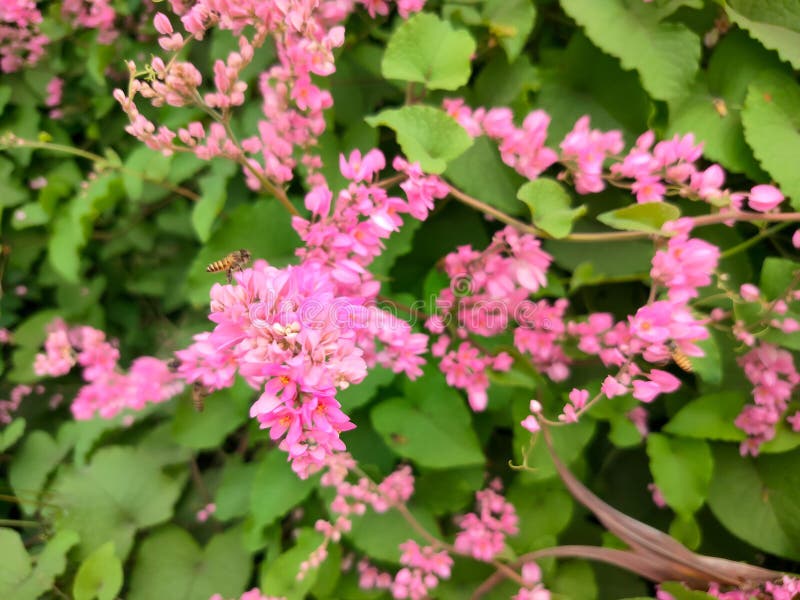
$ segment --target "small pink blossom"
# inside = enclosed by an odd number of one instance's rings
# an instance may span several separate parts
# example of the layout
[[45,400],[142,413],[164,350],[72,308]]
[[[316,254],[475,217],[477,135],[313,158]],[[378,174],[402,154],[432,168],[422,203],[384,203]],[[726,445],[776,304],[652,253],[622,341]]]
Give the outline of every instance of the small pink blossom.
[[759,212],[767,212],[775,208],[783,202],[784,197],[778,188],[771,185],[763,185],[755,185],[751,190],[749,195],[748,202],[750,208]]

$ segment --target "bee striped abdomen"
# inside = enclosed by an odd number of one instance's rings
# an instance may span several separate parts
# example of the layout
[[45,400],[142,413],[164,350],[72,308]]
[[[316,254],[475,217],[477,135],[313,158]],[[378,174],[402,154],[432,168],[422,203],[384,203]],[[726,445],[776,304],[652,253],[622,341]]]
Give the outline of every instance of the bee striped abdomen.
[[219,260],[212,263],[207,266],[206,271],[210,273],[218,272],[226,270],[229,268],[233,261],[228,257],[224,258],[226,259]]
[[671,350],[671,355],[674,362],[679,367],[684,371],[688,373],[694,373],[694,368],[688,356],[679,349],[675,348]]

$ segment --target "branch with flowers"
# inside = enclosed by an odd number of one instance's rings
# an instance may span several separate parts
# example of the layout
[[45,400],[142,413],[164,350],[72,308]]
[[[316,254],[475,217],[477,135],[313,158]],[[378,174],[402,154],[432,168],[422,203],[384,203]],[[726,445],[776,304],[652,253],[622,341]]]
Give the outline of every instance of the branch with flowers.
[[[10,390],[0,405],[0,476],[15,494],[0,544],[21,566],[0,592],[138,598],[465,597],[560,598],[658,597],[790,598],[799,593],[796,521],[800,326],[800,187],[786,157],[798,143],[791,126],[800,88],[786,64],[792,51],[760,39],[759,19],[777,26],[768,9],[698,2],[610,2],[603,12],[587,0],[483,2],[426,6],[425,0],[175,0],[124,11],[106,2],[69,2],[45,15],[26,0],[0,8],[0,70],[13,76],[1,90],[3,171],[14,174],[5,202],[1,337]],[[75,86],[95,86],[94,127]],[[12,524],[41,531],[24,540]],[[59,30],[82,42],[73,48],[61,42]]]

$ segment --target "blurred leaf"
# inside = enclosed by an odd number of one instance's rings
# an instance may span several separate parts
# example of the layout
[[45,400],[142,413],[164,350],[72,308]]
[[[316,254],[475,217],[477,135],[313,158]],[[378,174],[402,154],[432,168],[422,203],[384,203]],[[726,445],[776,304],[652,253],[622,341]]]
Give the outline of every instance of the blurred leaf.
[[73,586],[73,594],[76,600],[114,600],[122,587],[123,579],[122,564],[115,554],[113,542],[108,542],[89,555],[81,564],[76,574]]
[[20,507],[24,514],[31,515],[37,513],[41,508],[38,502],[49,474],[59,465],[73,445],[75,429],[70,422],[68,426],[64,426],[59,433],[58,441],[54,440],[48,433],[39,430],[31,432],[26,436],[13,456],[8,475],[8,481],[16,496],[22,500]]
[[746,437],[743,431],[734,426],[734,421],[748,400],[748,396],[745,392],[725,391],[702,396],[692,400],[682,407],[663,428],[665,432],[691,438],[730,441],[741,441]]
[[26,421],[24,418],[16,418],[0,430],[0,452],[3,452],[14,445],[21,437],[25,431]]
[[259,587],[263,590],[268,590],[268,594],[281,596],[289,600],[304,600],[307,596],[308,591],[314,586],[320,569],[310,569],[302,579],[298,580],[297,574],[300,570],[300,565],[307,560],[312,551],[319,547],[323,540],[322,534],[308,528],[298,530],[295,545],[275,559],[265,560],[262,564],[259,580]]
[[168,598],[176,600],[207,600],[214,594],[221,594],[224,598],[237,597],[244,591],[250,576],[251,567],[250,554],[244,549],[241,530],[234,528],[213,536],[205,548],[201,548],[188,532],[174,525],[170,525],[144,538],[138,550],[126,600],[150,600],[158,598]]
[[428,106],[414,105],[396,109],[385,110],[377,115],[366,118],[367,123],[374,127],[381,125],[388,127],[396,132],[398,142],[410,162],[418,162],[425,173],[439,174],[445,171],[448,163],[459,156],[474,143],[463,128],[450,115],[439,109]]
[[214,500],[216,507],[215,518],[223,521],[243,516],[249,511],[252,482],[260,465],[250,463],[243,463],[237,458],[228,458],[225,463],[221,482],[215,493]]
[[[398,511],[392,510],[382,513],[377,513],[370,509],[363,515],[354,519],[351,531],[345,536],[352,541],[355,547],[369,556],[379,560],[398,564],[400,557],[399,545],[411,538],[421,545],[425,545],[429,542],[420,536],[409,524]],[[440,535],[439,528],[435,519],[426,508],[418,506],[410,506],[409,510],[419,524],[427,531],[435,536]]]
[[250,505],[249,512],[256,528],[268,526],[291,510],[294,506],[298,505],[313,491],[317,484],[315,479],[301,479],[293,472],[284,452],[274,449],[262,458],[253,478],[250,490]]
[[424,83],[428,89],[439,89],[454,90],[468,82],[471,71],[471,58],[475,50],[475,42],[467,31],[453,29],[449,22],[440,19],[435,15],[425,12],[416,14],[400,25],[387,44],[381,67],[384,78]]
[[52,588],[55,578],[63,572],[67,566],[66,557],[67,553],[78,541],[78,535],[72,531],[59,531],[49,541],[37,558],[33,567],[20,535],[12,529],[0,528],[0,555],[3,559],[0,569],[0,597],[16,600],[35,600],[41,597]]
[[680,23],[662,23],[657,20],[659,16],[651,6],[629,6],[622,0],[610,0],[601,4],[590,0],[561,0],[561,7],[585,29],[587,36],[602,50],[620,59],[623,68],[634,69],[639,73],[644,87],[654,99],[669,100],[685,95],[695,77],[699,64],[701,45],[699,36]]
[[650,459],[650,468],[656,484],[663,495],[668,505],[685,519],[689,519],[704,503],[707,496],[713,469],[713,461],[710,447],[702,440],[666,436],[658,433],[651,433],[647,438],[647,452]]
[[127,557],[137,530],[155,525],[169,519],[173,513],[173,507],[181,492],[185,476],[172,478],[162,473],[160,464],[150,456],[128,447],[110,446],[98,450],[89,465],[84,467],[66,466],[58,475],[51,489],[56,507],[46,509],[58,529],[75,529],[81,536],[79,556],[83,558],[108,541],[113,541],[121,559]]
[[573,560],[569,560],[559,563],[554,581],[548,585],[548,589],[555,594],[567,598],[580,598],[584,600],[592,600],[598,597],[598,590],[591,564],[585,561]]
[[218,448],[228,435],[248,419],[249,406],[254,396],[254,390],[240,378],[233,387],[214,392],[204,399],[204,411],[198,412],[190,400],[191,390],[187,390],[178,401],[172,428],[173,437],[178,444],[194,449]]
[[409,398],[393,398],[382,401],[371,409],[371,419],[374,427],[382,436],[386,444],[397,454],[415,461],[421,466],[437,469],[483,464],[485,459],[471,425],[471,418],[460,395],[452,389],[437,390],[437,394],[429,396],[430,402],[416,403]]
[[[476,100],[479,105],[488,107],[499,106],[508,106],[528,90],[537,90],[541,84],[538,70],[524,54],[509,64],[505,54],[497,53],[481,70],[476,78],[474,88]],[[481,143],[476,139],[476,145]]]
[[485,479],[483,466],[439,470],[425,471],[416,476],[414,498],[419,505],[424,506],[435,515],[458,512],[465,507],[469,507],[473,504],[475,492],[481,489]]
[[529,484],[517,480],[508,488],[507,499],[516,507],[519,518],[520,533],[507,541],[519,554],[536,549],[536,542],[548,536],[557,536],[567,527],[571,520],[574,510],[574,502],[560,483],[554,480]]
[[484,21],[505,51],[509,61],[514,61],[520,54],[533,27],[536,15],[536,9],[530,0],[487,0],[483,8],[483,17]]
[[170,171],[173,156],[166,156],[159,152],[151,149],[141,144],[128,156],[125,162],[125,169],[122,173],[122,179],[126,194],[131,200],[138,201],[142,199],[146,177],[150,181],[162,181],[166,178]]
[[683,516],[678,514],[670,525],[669,534],[685,546],[692,550],[697,550],[702,540],[702,533],[698,523],[694,516]]
[[199,239],[203,242],[207,242],[210,236],[212,227],[216,218],[224,208],[227,196],[227,178],[218,174],[211,174],[200,178],[198,184],[201,191],[201,199],[193,205],[192,214],[192,223]]
[[586,213],[586,206],[571,209],[571,199],[568,193],[560,183],[552,179],[540,177],[523,185],[517,192],[517,197],[529,207],[534,225],[555,238],[564,238],[571,232],[573,222]]
[[653,202],[641,204],[634,204],[598,215],[597,220],[615,229],[629,231],[638,231],[655,234],[660,233],[664,223],[678,219],[680,215],[680,211],[676,205],[661,202]]

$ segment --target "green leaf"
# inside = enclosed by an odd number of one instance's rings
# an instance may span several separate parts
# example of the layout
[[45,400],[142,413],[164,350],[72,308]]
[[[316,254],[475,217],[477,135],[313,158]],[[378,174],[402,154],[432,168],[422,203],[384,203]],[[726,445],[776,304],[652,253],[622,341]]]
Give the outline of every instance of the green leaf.
[[243,516],[249,511],[251,487],[258,465],[251,463],[243,463],[237,458],[228,458],[225,463],[222,476],[222,480],[216,491],[214,499],[216,506],[215,518],[223,521],[238,517]]
[[713,469],[713,460],[710,448],[705,441],[695,439],[672,437],[652,432],[647,438],[647,452],[650,459],[650,468],[656,484],[661,491],[667,504],[680,515],[687,519],[703,505],[707,496]]
[[512,104],[523,94],[528,90],[537,91],[541,85],[540,77],[538,69],[532,65],[530,59],[525,55],[520,56],[510,64],[505,54],[497,53],[481,70],[476,79],[474,88],[476,104],[483,106],[507,106]]
[[715,597],[700,591],[688,590],[682,583],[672,582],[661,583],[659,587],[670,594],[675,600],[712,600]]
[[769,71],[750,85],[742,114],[745,136],[761,166],[775,179],[785,195],[789,196],[793,207],[800,210],[800,174],[793,157],[800,153],[800,113],[796,110],[800,103],[800,87],[792,77],[784,76]]
[[388,42],[381,66],[382,73],[385,78],[424,83],[428,89],[439,89],[454,90],[467,83],[471,72],[471,58],[477,46],[468,31],[453,29],[449,22],[442,20],[435,15],[423,12],[417,14],[401,24]]
[[723,362],[716,336],[714,332],[710,332],[709,338],[696,343],[704,352],[704,356],[696,357],[689,357],[692,366],[696,375],[706,383],[712,385],[717,385],[721,383],[723,378]]
[[445,171],[448,163],[460,155],[472,145],[473,141],[467,133],[450,115],[439,109],[429,106],[414,105],[396,109],[385,110],[377,115],[366,118],[367,123],[374,127],[383,124],[396,132],[398,142],[409,161],[419,162],[422,169],[427,173],[439,174]]
[[571,232],[573,222],[586,213],[586,206],[581,206],[572,210],[570,195],[559,182],[548,178],[539,178],[523,185],[517,192],[517,198],[527,204],[530,210],[533,222],[536,226],[555,238],[564,238]]
[[471,425],[471,418],[460,395],[452,389],[445,389],[419,403],[409,398],[390,398],[375,406],[370,413],[373,425],[390,448],[399,455],[412,460],[424,467],[439,469],[483,464],[485,459]]
[[482,488],[485,478],[483,466],[476,466],[442,470],[433,470],[423,472],[416,477],[414,495],[415,501],[437,515],[449,513],[456,513],[465,507],[473,505],[474,493]]
[[273,560],[265,560],[262,565],[259,581],[259,587],[272,595],[282,596],[288,600],[305,600],[308,592],[314,585],[320,570],[311,568],[304,578],[299,580],[297,578],[301,563],[307,561],[311,552],[320,546],[323,540],[323,535],[309,528],[303,528],[298,531],[295,545],[291,548]]
[[766,2],[755,0],[728,0],[726,10],[730,19],[740,27],[746,30],[766,47],[777,51],[782,59],[792,64],[795,69],[800,69],[800,4],[793,0],[786,0],[771,2]]
[[[429,543],[412,529],[409,524],[398,511],[392,510],[382,513],[377,513],[369,509],[364,515],[354,518],[351,531],[346,535],[358,549],[367,555],[376,559],[397,564],[400,558],[399,544],[412,539],[423,545]],[[435,536],[439,534],[439,528],[435,519],[424,507],[412,506],[408,509],[420,525],[427,531]]]
[[519,215],[523,208],[514,200],[516,191],[525,180],[502,162],[497,145],[484,136],[475,139],[473,145],[457,158],[450,162],[444,175],[463,191],[511,215]]
[[76,600],[114,600],[122,587],[123,579],[122,565],[115,553],[113,542],[108,542],[89,555],[81,564],[76,574],[73,586],[73,594]]
[[519,518],[520,533],[516,536],[509,538],[508,542],[519,554],[535,549],[537,541],[550,536],[554,537],[561,533],[571,521],[575,503],[559,481],[553,480],[531,484],[517,480],[508,488],[507,499],[516,507]]
[[597,220],[615,229],[630,231],[638,231],[650,233],[660,233],[664,223],[675,220],[680,217],[680,211],[677,206],[662,202],[651,202],[653,203],[634,204],[598,215]]
[[670,525],[669,534],[691,550],[697,550],[702,540],[702,533],[698,523],[694,516],[685,516],[678,514]]
[[21,437],[25,431],[26,421],[24,418],[16,418],[3,428],[0,432],[0,452],[2,452],[14,445]]
[[700,37],[681,23],[660,23],[655,7],[630,5],[622,0],[610,0],[600,3],[593,0],[560,0],[564,10],[584,28],[588,37],[602,50],[620,59],[623,68],[634,69],[639,73],[643,86],[654,99],[669,100],[683,96],[690,87],[698,69],[701,51]]
[[581,600],[595,600],[598,595],[598,587],[592,567],[587,561],[579,560],[568,560],[558,564],[556,576],[548,587],[554,597],[571,598],[581,598]]
[[271,524],[301,503],[316,487],[316,479],[301,479],[292,470],[285,452],[273,449],[261,460],[252,482],[250,492],[250,514],[255,526],[262,528]]
[[220,282],[219,274],[208,274],[205,269],[207,265],[240,248],[248,249],[253,256],[253,260],[265,258],[274,266],[281,267],[292,261],[298,238],[291,226],[288,212],[275,199],[263,199],[250,204],[244,204],[237,207],[213,234],[191,265],[187,282],[187,296],[189,301],[196,306],[208,304],[210,287],[216,282]]
[[51,589],[55,578],[66,570],[66,554],[78,541],[78,535],[72,531],[59,531],[50,539],[42,552],[37,556],[35,566],[31,566],[31,559],[28,555],[20,535],[12,529],[0,528],[0,554],[3,558],[0,568],[0,597],[17,600],[35,600],[41,597]]
[[363,381],[356,385],[352,385],[345,389],[337,392],[337,399],[342,405],[343,410],[349,414],[355,409],[366,404],[375,397],[381,387],[388,384],[393,381],[396,375],[389,369],[377,365],[369,369],[367,376]]
[[243,546],[241,529],[231,529],[212,537],[206,546],[202,549],[190,534],[176,526],[170,525],[144,538],[138,550],[130,584],[127,600],[151,600],[157,598],[168,598],[176,600],[207,600],[216,592],[226,598],[237,597],[244,591],[250,577],[251,565],[250,555]]
[[218,174],[211,174],[199,179],[198,184],[201,191],[201,199],[193,205],[192,214],[192,224],[201,242],[207,242],[210,236],[211,230],[216,218],[224,208],[227,196],[227,178]]
[[530,0],[488,0],[483,8],[483,21],[489,28],[493,35],[497,37],[510,62],[514,61],[521,52],[533,27],[536,15],[536,9]]
[[[553,428],[551,432],[554,451],[565,464],[569,466],[579,459],[583,450],[592,438],[596,428],[596,422],[591,419],[583,419],[567,427]],[[527,412],[527,405],[519,409],[521,412],[514,415],[515,447],[529,450],[527,454],[527,464],[530,470],[525,472],[523,478],[525,482],[546,480],[557,476],[557,472],[545,444],[537,443],[530,450],[528,446],[531,437],[530,433],[517,424],[525,417],[520,415],[522,411]],[[515,463],[520,464],[522,459],[518,449],[515,453]]]
[[745,392],[727,391],[705,395],[692,400],[681,408],[663,428],[665,432],[691,438],[727,441],[741,441],[746,437],[743,431],[734,426],[734,421],[748,400],[748,396]]
[[174,504],[180,495],[185,477],[171,478],[162,473],[161,466],[151,455],[130,448],[110,446],[98,450],[89,466],[79,467],[66,466],[59,474],[51,489],[56,507],[46,511],[59,529],[65,528],[74,529],[81,537],[80,556],[84,557],[108,541],[113,541],[121,559],[125,558],[130,550],[136,531],[162,522],[172,517]]
[[763,263],[760,278],[759,286],[767,300],[773,301],[786,296],[788,292],[792,291],[791,286],[796,283],[795,278],[800,271],[800,265],[798,262],[788,259],[776,257],[767,257]]
[[193,449],[203,449],[219,447],[226,437],[249,418],[248,411],[254,392],[243,380],[238,380],[233,387],[214,392],[204,399],[204,408],[202,412],[197,411],[188,397],[190,391],[184,394],[185,398],[179,400],[172,426],[173,439],[181,445]]
[[795,560],[800,559],[800,498],[796,492],[800,487],[800,451],[796,450],[788,453],[764,456],[754,459],[740,456],[735,447],[720,445],[714,448],[714,473],[709,492],[708,503],[715,516],[734,535],[754,546],[770,553]]
[[63,459],[72,446],[74,427],[63,428],[57,443],[48,433],[41,431],[34,431],[29,434],[14,455],[9,469],[8,480],[16,496],[22,500],[21,508],[24,513],[30,515],[38,512],[39,508],[38,502],[48,476]]
[[123,183],[127,196],[132,200],[137,201],[142,199],[144,190],[145,178],[150,181],[163,181],[169,173],[173,156],[166,156],[143,145],[139,145],[128,157],[125,163],[125,169],[122,174]]

